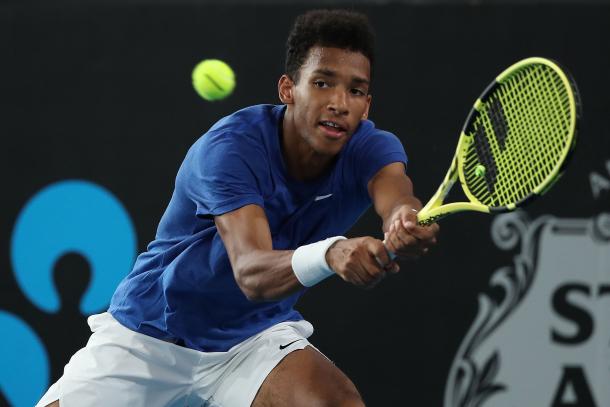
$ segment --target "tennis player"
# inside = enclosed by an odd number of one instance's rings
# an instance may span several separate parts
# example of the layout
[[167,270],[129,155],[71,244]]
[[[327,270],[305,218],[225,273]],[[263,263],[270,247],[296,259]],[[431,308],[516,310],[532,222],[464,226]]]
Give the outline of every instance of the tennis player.
[[[374,37],[365,15],[343,10],[315,10],[299,16],[287,40],[286,73],[279,78],[278,91],[282,105],[262,105],[246,108],[220,120],[191,147],[178,172],[173,196],[160,222],[155,239],[138,258],[132,272],[118,285],[108,312],[88,318],[92,333],[87,345],[71,358],[62,376],[43,397],[37,406],[220,406],[224,407],[271,406],[361,406],[365,405],[354,384],[307,340],[314,329],[293,307],[305,290],[334,275],[353,285],[369,288],[400,268],[388,252],[407,259],[420,257],[435,243],[438,226],[416,226],[416,212],[422,205],[413,195],[412,184],[405,172],[408,157],[396,136],[378,129],[367,119],[371,102],[370,87]],[[371,204],[382,219],[385,241],[370,237],[346,239],[342,236]]]

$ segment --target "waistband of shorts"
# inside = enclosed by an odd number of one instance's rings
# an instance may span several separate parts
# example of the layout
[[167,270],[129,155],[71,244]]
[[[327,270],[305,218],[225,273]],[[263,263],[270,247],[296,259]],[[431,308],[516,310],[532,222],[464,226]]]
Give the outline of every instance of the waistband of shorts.
[[[314,330],[313,325],[308,321],[303,319],[295,321],[284,321],[271,326],[233,346],[225,352],[203,352],[207,354],[224,354],[228,352],[232,352],[239,348],[245,344],[255,341],[264,336],[273,336],[283,334],[288,330],[292,331],[296,336],[306,338],[312,335]],[[142,335],[143,337],[177,346],[188,351],[199,352],[203,351],[187,347],[182,338],[172,339],[161,339],[134,331],[123,325],[109,312],[106,312],[89,316],[87,320],[92,332],[94,332],[106,326],[115,326],[120,329],[124,329],[135,335]]]

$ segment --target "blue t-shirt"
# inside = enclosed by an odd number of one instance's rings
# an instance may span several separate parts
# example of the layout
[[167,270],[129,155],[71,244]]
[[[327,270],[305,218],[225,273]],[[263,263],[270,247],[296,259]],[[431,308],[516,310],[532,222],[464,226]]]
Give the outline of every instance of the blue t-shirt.
[[332,169],[314,182],[298,182],[288,175],[281,151],[280,132],[285,106],[259,105],[241,110],[220,120],[190,148],[176,178],[174,193],[158,227],[156,238],[137,259],[133,270],[119,285],[112,299],[109,311],[118,321],[132,330],[164,340],[179,341],[189,348],[205,351],[226,351],[238,343],[279,322],[303,319],[293,307],[305,288],[279,301],[250,302],[237,285],[226,250],[215,226],[213,217],[253,203],[262,207],[268,218],[274,250],[295,249],[299,246],[345,233],[371,204],[366,184],[381,168],[393,162],[406,162],[407,158],[401,143],[393,134],[376,129],[371,121],[363,121],[340,153]]

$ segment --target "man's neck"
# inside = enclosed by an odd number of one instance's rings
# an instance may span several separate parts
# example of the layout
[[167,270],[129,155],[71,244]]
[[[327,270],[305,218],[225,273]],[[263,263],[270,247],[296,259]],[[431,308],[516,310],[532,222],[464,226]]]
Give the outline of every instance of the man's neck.
[[320,177],[331,167],[334,162],[336,157],[317,153],[303,138],[297,131],[290,109],[287,109],[282,124],[281,141],[282,153],[289,175],[293,178],[299,181],[310,181]]

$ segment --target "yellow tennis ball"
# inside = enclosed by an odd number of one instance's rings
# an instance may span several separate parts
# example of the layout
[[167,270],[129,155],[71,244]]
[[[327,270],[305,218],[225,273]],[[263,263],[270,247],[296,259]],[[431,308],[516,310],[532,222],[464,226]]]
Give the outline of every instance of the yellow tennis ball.
[[475,174],[477,177],[481,177],[485,175],[486,169],[484,166],[479,164],[475,168]]
[[230,66],[221,60],[213,59],[208,59],[202,61],[195,66],[192,73],[192,79],[193,87],[200,96],[206,100],[211,101],[219,100],[224,98],[231,94],[235,86],[235,76],[233,71]]

